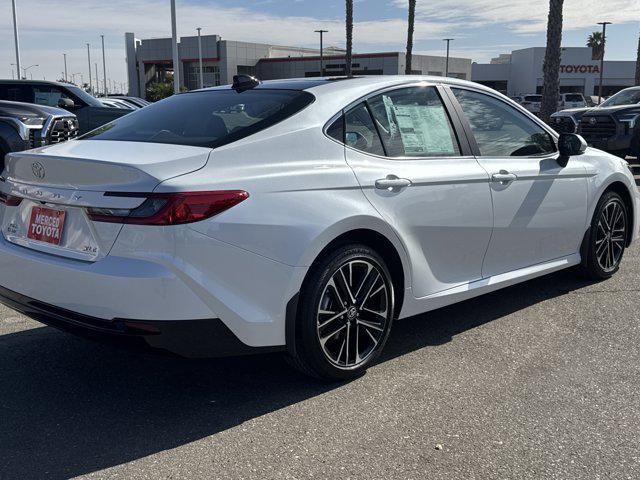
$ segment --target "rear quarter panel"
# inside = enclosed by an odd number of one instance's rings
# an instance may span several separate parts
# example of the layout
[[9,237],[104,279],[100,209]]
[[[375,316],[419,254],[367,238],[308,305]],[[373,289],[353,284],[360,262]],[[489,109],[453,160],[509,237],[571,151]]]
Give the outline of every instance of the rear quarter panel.
[[[382,234],[394,244],[405,264],[404,247],[389,225],[384,221],[366,199],[352,171],[344,160],[344,147],[326,137],[322,130],[323,122],[306,122],[301,118],[293,128],[283,123],[233,144],[214,150],[207,165],[201,171],[164,181],[156,191],[239,189],[247,191],[250,198],[231,209],[206,221],[191,224],[190,228],[208,236],[291,266],[308,267],[329,242],[345,232],[357,229],[370,229]],[[410,285],[408,276],[404,284]]]

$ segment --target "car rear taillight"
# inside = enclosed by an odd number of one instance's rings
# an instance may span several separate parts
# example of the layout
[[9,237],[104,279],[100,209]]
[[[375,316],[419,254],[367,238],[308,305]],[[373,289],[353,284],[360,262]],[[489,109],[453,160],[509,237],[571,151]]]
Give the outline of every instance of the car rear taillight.
[[175,225],[196,222],[216,215],[236,205],[249,197],[247,192],[240,190],[224,191],[187,192],[171,193],[152,193],[106,192],[104,196],[136,197],[145,199],[142,204],[133,209],[87,208],[87,215],[92,221],[144,225]]
[[15,196],[2,193],[0,193],[0,204],[3,204],[7,206],[12,207],[18,206],[20,205],[22,201],[22,197]]

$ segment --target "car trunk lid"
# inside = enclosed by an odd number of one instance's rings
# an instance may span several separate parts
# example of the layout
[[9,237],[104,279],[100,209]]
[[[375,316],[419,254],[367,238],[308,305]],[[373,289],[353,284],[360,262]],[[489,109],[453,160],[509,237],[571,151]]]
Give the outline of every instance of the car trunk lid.
[[151,191],[164,180],[200,169],[206,164],[210,152],[209,148],[178,145],[92,140],[78,140],[7,155],[4,176],[5,180],[12,183],[23,183],[56,188],[91,191]]
[[88,140],[84,141],[70,141],[63,144],[8,155],[0,186],[2,193],[12,200],[5,204],[1,230],[6,240],[31,249],[85,261],[96,261],[108,254],[116,239],[122,225],[114,223],[93,222],[87,215],[86,208],[129,209],[137,207],[144,201],[144,197],[105,195],[106,192],[152,192],[161,181],[200,169],[206,164],[210,152],[209,148],[146,143]]

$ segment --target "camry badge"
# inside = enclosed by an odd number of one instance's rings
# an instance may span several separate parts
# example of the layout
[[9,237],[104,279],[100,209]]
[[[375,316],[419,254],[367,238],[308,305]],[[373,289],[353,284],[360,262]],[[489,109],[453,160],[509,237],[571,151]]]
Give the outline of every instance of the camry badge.
[[32,166],[32,172],[35,177],[39,179],[43,179],[45,176],[45,170],[43,165],[39,162],[33,162],[31,168]]

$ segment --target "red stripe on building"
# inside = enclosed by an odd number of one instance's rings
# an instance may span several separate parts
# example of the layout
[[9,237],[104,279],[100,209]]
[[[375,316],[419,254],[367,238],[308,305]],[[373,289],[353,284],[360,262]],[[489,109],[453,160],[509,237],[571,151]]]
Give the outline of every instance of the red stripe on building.
[[[142,63],[145,64],[172,64],[172,60],[162,59],[160,60],[143,60]],[[184,63],[185,62],[195,62],[200,60],[197,58],[189,58],[187,59],[181,59],[180,61]],[[203,58],[203,61],[219,61],[219,58],[215,57],[210,57],[212,58]]]
[[[305,56],[303,57],[289,57],[267,58],[260,59],[259,62],[282,62],[305,61],[319,61],[321,56]],[[352,55],[352,59],[361,58],[371,58],[398,57],[398,52],[389,52],[385,53],[358,54]],[[337,56],[334,55],[330,56],[324,56],[323,59],[324,61],[331,60],[345,60],[346,56]]]

